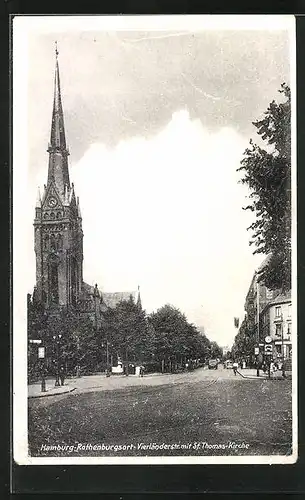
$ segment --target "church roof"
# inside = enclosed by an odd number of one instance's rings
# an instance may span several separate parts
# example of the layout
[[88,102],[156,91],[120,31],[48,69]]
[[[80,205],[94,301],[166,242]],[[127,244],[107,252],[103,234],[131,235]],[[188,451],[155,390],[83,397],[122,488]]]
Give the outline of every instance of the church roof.
[[108,307],[112,308],[116,307],[117,304],[123,301],[128,301],[132,295],[133,300],[135,300],[136,296],[136,292],[134,291],[130,291],[128,292],[120,292],[108,293],[102,292],[102,300]]
[[94,286],[92,286],[84,282],[82,284],[82,288],[83,292],[87,292],[86,293],[91,295],[92,294],[93,296],[94,290]]
[[[110,308],[115,308],[117,304],[123,301],[128,301],[132,295],[134,302],[136,298],[136,292],[134,291],[112,292],[114,293],[108,292],[101,292],[99,289],[99,295],[101,298],[101,303]],[[82,291],[83,295],[92,296],[95,294],[95,287],[83,282]]]

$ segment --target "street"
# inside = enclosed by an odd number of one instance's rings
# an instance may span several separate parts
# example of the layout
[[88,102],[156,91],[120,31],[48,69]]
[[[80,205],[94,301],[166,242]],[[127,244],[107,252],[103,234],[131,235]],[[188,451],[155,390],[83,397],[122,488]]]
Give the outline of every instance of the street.
[[29,400],[29,443],[31,456],[116,456],[215,455],[255,455],[290,454],[292,437],[291,408],[291,380],[247,379],[221,367],[217,370],[198,369],[193,372],[178,374],[155,374],[142,377],[107,377],[100,375],[68,380],[69,385],[75,383],[76,390],[70,393]]

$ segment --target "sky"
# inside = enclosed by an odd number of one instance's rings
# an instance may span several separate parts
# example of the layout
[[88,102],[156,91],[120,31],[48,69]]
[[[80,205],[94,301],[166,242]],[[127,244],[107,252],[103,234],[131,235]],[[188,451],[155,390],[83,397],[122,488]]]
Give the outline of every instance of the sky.
[[186,21],[174,29],[163,23],[161,29],[137,19],[137,29],[115,29],[92,27],[84,29],[71,23],[68,30],[51,17],[47,29],[36,23],[35,28],[27,29],[15,43],[21,61],[16,57],[15,69],[19,78],[23,76],[14,111],[20,118],[15,133],[25,142],[25,152],[20,157],[16,193],[23,197],[20,214],[23,222],[16,230],[23,243],[17,251],[23,260],[24,288],[31,292],[35,283],[35,257],[33,243],[33,222],[37,188],[47,182],[48,155],[46,151],[50,134],[54,78],[55,55],[54,42],[58,42],[60,75],[67,141],[70,151],[70,178],[79,197],[83,220],[84,242],[84,280],[106,292],[135,290],[140,285],[143,306],[149,313],[168,302],[182,310],[190,321],[205,329],[206,335],[223,346],[232,344],[236,332],[233,317],[243,318],[245,297],[253,274],[263,257],[253,256],[247,229],[254,216],[241,208],[247,204],[248,190],[238,182],[242,175],[236,171],[251,137],[256,141],[256,132],[252,122],[262,116],[283,82],[290,83],[288,31],[281,28],[247,29],[233,29],[223,25],[217,29],[195,29]]

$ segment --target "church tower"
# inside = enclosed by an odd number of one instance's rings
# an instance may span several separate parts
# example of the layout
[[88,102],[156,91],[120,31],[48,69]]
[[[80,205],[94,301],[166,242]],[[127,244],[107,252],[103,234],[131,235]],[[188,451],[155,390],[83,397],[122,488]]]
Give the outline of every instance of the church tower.
[[34,227],[35,239],[36,269],[36,291],[37,299],[47,308],[57,308],[61,306],[76,306],[80,296],[83,280],[83,242],[82,221],[78,199],[75,195],[73,183],[70,184],[68,161],[69,152],[66,143],[63,112],[61,95],[57,45],[56,51],[53,111],[52,116],[50,140],[47,151],[49,155],[48,174],[47,181],[42,196],[38,193],[35,211]]

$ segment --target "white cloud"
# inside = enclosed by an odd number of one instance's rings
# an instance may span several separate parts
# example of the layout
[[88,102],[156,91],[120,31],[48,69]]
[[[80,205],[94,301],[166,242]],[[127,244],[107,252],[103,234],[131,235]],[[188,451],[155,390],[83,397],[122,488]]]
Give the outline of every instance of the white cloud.
[[[144,306],[150,311],[168,302],[175,305],[185,312],[190,320],[206,327],[207,336],[223,345],[232,342],[234,335],[233,316],[242,315],[245,294],[258,259],[254,259],[248,245],[249,236],[246,229],[250,222],[249,217],[241,208],[245,203],[245,188],[237,183],[239,176],[236,172],[247,141],[232,129],[223,129],[214,134],[203,128],[199,120],[191,121],[187,111],[181,110],[173,115],[169,124],[152,139],[137,138],[119,143],[115,149],[108,149],[102,144],[93,144],[77,164],[71,165],[70,172],[82,208],[84,236],[84,279],[91,284],[97,282],[104,291],[134,290],[140,283]],[[31,246],[32,273],[34,281],[34,254]],[[46,167],[39,175],[46,179]]]

